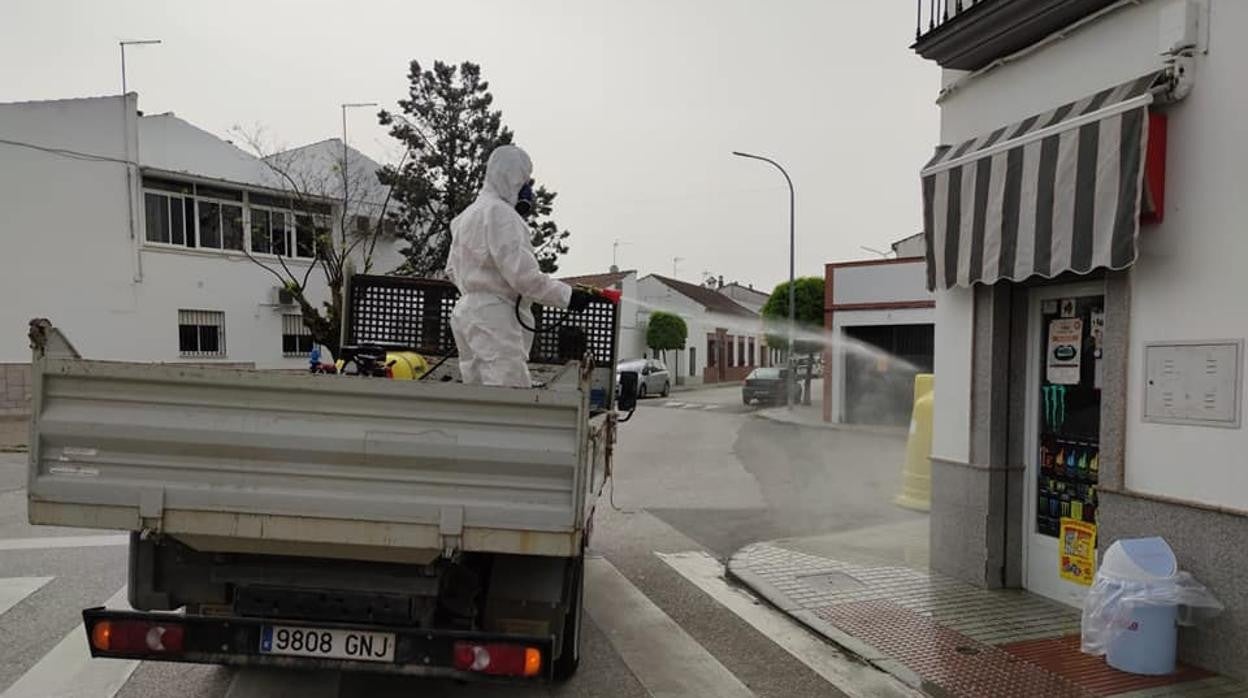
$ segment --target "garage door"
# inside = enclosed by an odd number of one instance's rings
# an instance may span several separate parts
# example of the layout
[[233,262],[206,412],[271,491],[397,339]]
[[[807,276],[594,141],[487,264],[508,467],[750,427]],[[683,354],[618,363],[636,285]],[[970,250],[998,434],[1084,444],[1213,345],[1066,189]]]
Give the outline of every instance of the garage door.
[[852,342],[846,357],[845,396],[845,422],[860,424],[905,425],[909,422],[913,398],[913,380],[916,373],[931,372],[933,364],[934,326],[930,324],[845,327],[844,332]]

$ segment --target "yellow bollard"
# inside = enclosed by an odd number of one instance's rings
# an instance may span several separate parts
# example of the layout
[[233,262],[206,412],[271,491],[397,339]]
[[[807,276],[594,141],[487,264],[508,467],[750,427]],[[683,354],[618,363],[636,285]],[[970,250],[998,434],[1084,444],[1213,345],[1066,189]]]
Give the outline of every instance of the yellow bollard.
[[914,402],[904,465],[902,491],[894,498],[894,503],[905,508],[921,511],[928,511],[930,507],[931,477],[930,452],[931,452],[934,374],[916,374],[915,379]]

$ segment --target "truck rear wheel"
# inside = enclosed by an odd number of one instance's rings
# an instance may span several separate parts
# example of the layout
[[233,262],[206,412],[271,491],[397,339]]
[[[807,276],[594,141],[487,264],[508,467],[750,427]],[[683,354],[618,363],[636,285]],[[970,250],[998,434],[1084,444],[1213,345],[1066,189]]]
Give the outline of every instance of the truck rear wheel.
[[579,666],[584,594],[584,554],[573,563],[571,586],[572,601],[566,614],[563,630],[561,655],[553,662],[553,678],[557,681],[566,681],[575,674]]

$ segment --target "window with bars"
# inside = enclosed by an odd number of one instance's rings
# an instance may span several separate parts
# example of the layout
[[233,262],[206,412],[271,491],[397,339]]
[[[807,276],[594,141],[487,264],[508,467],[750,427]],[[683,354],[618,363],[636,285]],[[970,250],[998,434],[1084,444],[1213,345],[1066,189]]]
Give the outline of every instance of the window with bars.
[[283,314],[282,350],[283,355],[289,357],[302,357],[310,355],[314,344],[312,336],[304,323],[301,314]]
[[225,325],[224,311],[190,310],[179,310],[178,322],[179,332],[179,352],[184,357],[226,357]]

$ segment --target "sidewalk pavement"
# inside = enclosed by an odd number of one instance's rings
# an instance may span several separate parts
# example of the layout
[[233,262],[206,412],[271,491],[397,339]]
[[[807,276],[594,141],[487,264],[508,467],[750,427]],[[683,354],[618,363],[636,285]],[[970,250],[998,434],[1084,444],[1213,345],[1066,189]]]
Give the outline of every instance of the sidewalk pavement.
[[904,435],[908,432],[905,426],[866,425],[824,422],[822,418],[822,405],[818,402],[812,402],[812,405],[794,405],[792,411],[784,406],[771,407],[758,410],[755,414],[760,417],[771,421],[803,427],[836,430],[850,430],[889,434]]
[[940,698],[1092,698],[1111,695],[1127,698],[1248,696],[1248,685],[1186,666],[1168,678],[1135,676],[1111,669],[1102,658],[1083,655],[1079,650],[1080,612],[1020,590],[985,590],[929,572],[926,518],[828,535],[757,543],[736,552],[728,563],[728,574],[816,632],[914,688]]

